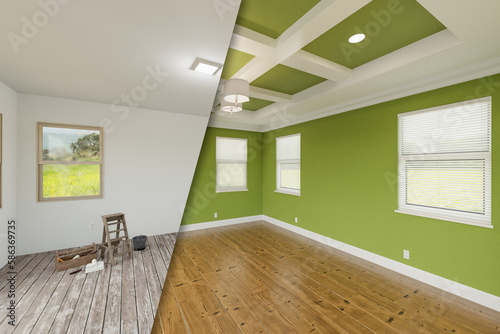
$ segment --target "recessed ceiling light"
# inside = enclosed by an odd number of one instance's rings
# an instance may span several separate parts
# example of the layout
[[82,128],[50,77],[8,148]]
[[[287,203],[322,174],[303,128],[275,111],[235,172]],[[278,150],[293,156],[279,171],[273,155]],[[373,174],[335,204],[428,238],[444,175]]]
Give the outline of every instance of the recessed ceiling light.
[[197,72],[203,73],[211,75],[215,75],[222,67],[222,65],[217,63],[206,60],[199,58],[197,58],[194,63],[191,69]]
[[353,44],[358,43],[364,40],[366,36],[365,35],[365,34],[360,33],[358,34],[353,35],[349,38],[349,42]]

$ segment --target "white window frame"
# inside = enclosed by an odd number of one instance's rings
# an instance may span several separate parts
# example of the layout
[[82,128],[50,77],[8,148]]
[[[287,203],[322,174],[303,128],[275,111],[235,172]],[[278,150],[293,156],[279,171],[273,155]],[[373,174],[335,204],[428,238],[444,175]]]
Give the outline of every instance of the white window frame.
[[[37,158],[38,162],[37,179],[37,202],[71,201],[72,200],[99,199],[103,199],[103,153],[104,149],[103,136],[104,131],[102,127],[76,125],[53,123],[37,122]],[[43,128],[46,127],[76,130],[78,129],[95,131],[99,131],[99,161],[43,161]],[[43,165],[95,165],[99,166],[99,194],[95,195],[85,195],[61,197],[43,197]]]
[[[233,192],[248,191],[247,186],[247,179],[248,177],[247,172],[248,150],[248,139],[244,138],[228,137],[216,136],[216,157],[217,155],[217,139],[235,140],[240,141],[244,141],[247,148],[247,156],[245,160],[232,160],[216,159],[216,193]],[[243,187],[233,186],[235,187],[220,187],[218,178],[219,172],[219,166],[223,164],[240,164],[244,166],[244,170],[245,176],[244,178],[245,182]]]
[[[456,153],[424,154],[403,155],[398,148],[398,155],[399,159],[398,166],[398,208],[395,212],[417,216],[442,220],[482,227],[493,228],[491,221],[491,130],[490,133],[490,152]],[[484,193],[485,210],[484,214],[479,214],[452,210],[450,209],[430,207],[408,204],[406,202],[406,167],[407,161],[417,161],[415,160],[426,161],[474,160],[484,160],[486,183]],[[409,114],[426,112],[430,112],[447,108],[462,106],[466,103],[489,101],[491,105],[491,97],[487,97],[478,99],[431,108],[399,114],[398,117],[402,117]],[[401,139],[401,133],[399,133],[398,139],[399,147]]]
[[[280,193],[298,196],[301,196],[301,186],[299,183],[299,189],[290,188],[282,187],[280,182],[281,180],[281,166],[288,164],[299,164],[299,173],[301,173],[301,133],[296,133],[291,135],[276,137],[276,188],[275,192]],[[300,139],[299,142],[299,159],[278,159],[278,140],[284,138],[293,137],[298,135]]]

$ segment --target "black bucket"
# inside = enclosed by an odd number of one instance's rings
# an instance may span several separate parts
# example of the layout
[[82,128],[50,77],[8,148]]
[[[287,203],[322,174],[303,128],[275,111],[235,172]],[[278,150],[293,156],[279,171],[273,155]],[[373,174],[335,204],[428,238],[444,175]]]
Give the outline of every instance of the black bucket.
[[133,237],[133,246],[135,251],[145,249],[146,246],[147,236],[143,235],[138,235],[140,236]]

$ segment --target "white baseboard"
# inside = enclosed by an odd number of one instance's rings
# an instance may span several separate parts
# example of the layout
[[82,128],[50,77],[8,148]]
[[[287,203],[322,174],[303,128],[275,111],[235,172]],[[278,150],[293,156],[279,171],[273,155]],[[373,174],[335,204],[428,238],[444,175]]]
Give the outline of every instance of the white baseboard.
[[500,312],[500,297],[473,288],[439,276],[410,266],[399,262],[330,238],[273,218],[265,215],[258,215],[253,216],[231,219],[181,226],[179,231],[183,232],[230,225],[257,221],[262,220],[277,226],[319,242],[381,266],[410,277],[440,289]]
[[180,226],[179,232],[185,232],[198,230],[217,227],[226,226],[236,224],[252,222],[256,221],[263,220],[263,215],[255,215],[257,216],[252,216],[230,219],[213,221],[194,224],[184,225]]
[[263,215],[262,220],[309,238],[331,247],[332,247],[381,266],[410,277],[440,289],[487,307],[500,312],[500,297],[473,288],[419,269],[410,266],[399,262],[347,244],[324,236],[279,220]]

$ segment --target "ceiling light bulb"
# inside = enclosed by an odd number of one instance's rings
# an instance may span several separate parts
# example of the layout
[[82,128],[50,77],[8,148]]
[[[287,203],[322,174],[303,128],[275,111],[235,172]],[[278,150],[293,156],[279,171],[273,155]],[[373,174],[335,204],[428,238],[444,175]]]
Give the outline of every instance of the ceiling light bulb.
[[365,34],[360,33],[351,36],[348,41],[353,44],[358,43],[364,40],[366,36],[365,35]]
[[221,105],[221,110],[227,112],[232,112],[230,113],[242,111],[242,104],[240,103],[235,103],[229,102],[223,99],[222,98]]

